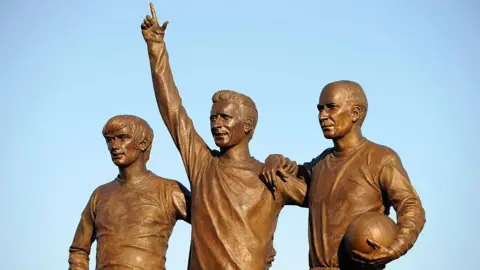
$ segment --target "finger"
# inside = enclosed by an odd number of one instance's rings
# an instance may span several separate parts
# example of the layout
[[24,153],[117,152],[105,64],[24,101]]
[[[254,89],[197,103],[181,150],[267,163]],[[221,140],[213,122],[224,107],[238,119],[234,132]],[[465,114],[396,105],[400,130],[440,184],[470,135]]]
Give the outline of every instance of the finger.
[[155,9],[153,3],[148,4],[150,5],[151,15],[152,13],[152,18],[155,20],[157,20],[157,17]]
[[285,172],[283,168],[281,168],[278,170],[280,178],[285,182],[289,177],[289,175]]
[[297,163],[295,161],[291,161],[293,162],[290,162],[289,166],[293,172],[294,169],[295,171],[296,166],[297,168]]
[[141,29],[144,30],[148,28],[146,24],[144,23],[141,24]]
[[366,240],[368,245],[369,245],[373,248],[376,249],[380,249],[385,248],[382,245],[375,241],[370,239],[368,239]]
[[359,260],[364,263],[368,262],[370,261],[370,257],[369,254],[362,253],[358,251],[354,250],[352,251],[353,255],[353,258],[355,258]]
[[261,170],[259,175],[264,177],[265,175],[265,168],[264,166]]
[[272,187],[273,187],[275,191],[277,187],[276,188],[275,173],[275,172],[276,171],[272,170],[268,172],[269,181],[272,183]]
[[288,163],[286,167],[284,167],[284,171],[289,172],[287,173],[291,173],[293,172],[296,165],[291,163]]
[[153,25],[154,24],[154,20],[148,15],[147,15],[145,20],[149,23],[146,24],[150,25]]
[[363,260],[356,257],[353,257],[351,258],[354,262],[359,263],[357,264],[364,266],[362,265],[366,265],[366,262]]
[[265,183],[268,189],[272,189],[273,191],[273,186],[271,182],[268,178],[266,174],[265,169],[262,169],[262,171],[260,175],[259,176],[260,180],[261,179],[263,183]]
[[152,26],[152,22],[148,20],[148,18],[146,18],[146,20],[145,18],[143,22],[146,26],[151,27]]
[[165,21],[162,26],[163,30],[167,30],[166,29],[169,23],[169,21]]
[[259,174],[259,177],[262,182],[266,184],[266,180],[264,176],[262,175],[264,174]]
[[267,179],[271,182],[273,182],[273,177],[272,172],[273,171],[269,170],[267,172]]

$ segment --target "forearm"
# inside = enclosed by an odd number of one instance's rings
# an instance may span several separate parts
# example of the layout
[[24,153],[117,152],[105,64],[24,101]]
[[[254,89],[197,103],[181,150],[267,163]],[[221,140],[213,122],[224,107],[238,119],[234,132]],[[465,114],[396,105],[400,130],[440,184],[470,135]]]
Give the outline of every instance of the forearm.
[[402,201],[401,205],[396,206],[397,218],[397,224],[398,230],[394,241],[390,246],[401,255],[404,255],[408,250],[412,248],[423,228],[426,221],[425,212],[422,205],[420,200],[416,194],[411,194],[413,195],[409,197]]
[[380,182],[383,190],[386,194],[389,202],[395,209],[397,216],[397,224],[398,230],[394,241],[390,246],[401,255],[405,254],[413,246],[422,230],[425,223],[425,213],[419,197],[408,177],[407,173],[403,167],[398,156],[396,155],[388,159],[380,175]]
[[291,175],[286,182],[279,180],[277,181],[279,186],[281,185],[281,188],[283,192],[284,197],[287,199],[286,202],[287,205],[294,205],[306,208],[308,208],[307,184],[305,182],[303,178],[297,178]]
[[157,104],[162,117],[170,132],[173,131],[175,122],[178,118],[178,114],[182,107],[182,101],[177,88],[175,84],[169,62],[169,58],[165,43],[163,42],[147,42],[153,85]]
[[94,238],[93,235],[93,225],[90,221],[92,220],[85,216],[85,212],[77,228],[72,244],[69,249],[69,270],[89,270],[89,255],[92,243]]
[[187,170],[187,174],[191,183],[195,182],[197,177],[196,172],[198,171],[197,167],[203,162],[210,152],[204,141],[195,130],[193,123],[182,104],[182,101],[174,81],[172,73],[170,68],[168,56],[164,42],[147,42],[153,82],[157,104],[163,120],[174,142],[182,157],[185,166]]
[[96,199],[97,189],[92,194],[85,208],[82,212],[81,217],[79,222],[71,245],[69,249],[69,270],[89,270],[89,256],[92,244],[96,237],[95,227],[94,220],[94,207]]
[[89,268],[89,254],[83,250],[72,247],[69,250],[69,261],[68,259],[69,265],[69,270],[88,270]]

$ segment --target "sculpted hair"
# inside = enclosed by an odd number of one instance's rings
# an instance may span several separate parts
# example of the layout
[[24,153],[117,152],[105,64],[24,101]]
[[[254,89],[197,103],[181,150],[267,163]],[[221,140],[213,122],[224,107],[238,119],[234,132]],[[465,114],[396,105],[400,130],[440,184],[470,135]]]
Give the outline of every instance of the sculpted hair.
[[234,103],[239,105],[240,114],[245,120],[249,118],[252,122],[252,127],[251,131],[249,135],[249,139],[252,139],[254,131],[256,127],[258,120],[258,112],[255,104],[253,100],[249,97],[243,94],[230,90],[220,90],[215,93],[212,97],[212,102],[215,103],[225,102],[226,103]]
[[326,84],[325,88],[332,86],[337,86],[341,87],[347,91],[347,104],[351,106],[357,106],[363,111],[363,115],[361,117],[358,121],[361,127],[367,115],[368,107],[368,101],[365,93],[363,89],[359,83],[353,81],[345,80],[341,80]]
[[103,128],[102,133],[104,137],[117,131],[127,126],[134,140],[138,143],[145,141],[147,147],[145,151],[145,160],[148,161],[149,159],[151,149],[154,136],[153,130],[145,120],[139,117],[132,115],[118,115],[109,119]]

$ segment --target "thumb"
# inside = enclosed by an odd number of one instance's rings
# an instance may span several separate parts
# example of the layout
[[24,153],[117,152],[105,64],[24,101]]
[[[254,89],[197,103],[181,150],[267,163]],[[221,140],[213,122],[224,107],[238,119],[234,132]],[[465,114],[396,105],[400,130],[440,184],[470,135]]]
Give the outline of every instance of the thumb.
[[162,26],[163,30],[167,30],[166,29],[169,23],[169,21],[165,21]]
[[369,244],[372,248],[377,249],[383,248],[383,246],[377,242],[373,240],[369,239],[367,239],[367,244]]

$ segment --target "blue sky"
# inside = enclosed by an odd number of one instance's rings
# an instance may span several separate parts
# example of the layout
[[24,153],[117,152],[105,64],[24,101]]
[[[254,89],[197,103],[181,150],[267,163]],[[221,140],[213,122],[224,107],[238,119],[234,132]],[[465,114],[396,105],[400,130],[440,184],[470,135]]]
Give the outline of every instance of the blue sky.
[[[259,122],[251,147],[252,154],[262,161],[269,153],[282,153],[299,162],[307,161],[332,144],[322,136],[318,125],[316,106],[320,90],[326,83],[341,79],[355,80],[362,84],[369,100],[369,112],[364,125],[364,136],[396,150],[421,198],[427,213],[427,224],[416,245],[407,255],[392,263],[388,270],[413,269],[480,269],[476,254],[480,238],[474,230],[478,228],[479,157],[478,130],[474,109],[480,99],[478,88],[480,53],[480,3],[472,0],[458,1],[188,1],[154,1],[159,19],[170,21],[166,36],[173,71],[186,108],[200,134],[213,146],[208,123],[211,96],[216,90],[228,88],[250,95],[259,107]],[[135,114],[147,120],[156,133],[149,168],[158,174],[188,184],[182,163],[157,111],[152,88],[146,46],[141,35],[140,24],[149,11],[148,1],[30,1],[5,0],[0,3],[0,106],[3,147],[0,207],[3,217],[0,225],[2,269],[66,269],[69,247],[82,210],[94,188],[114,178],[117,172],[110,159],[100,131],[108,118],[117,114]],[[275,239],[277,254],[273,269],[308,269],[307,210],[287,206],[281,213]],[[171,238],[167,258],[167,269],[186,269],[191,227],[179,221]]]

